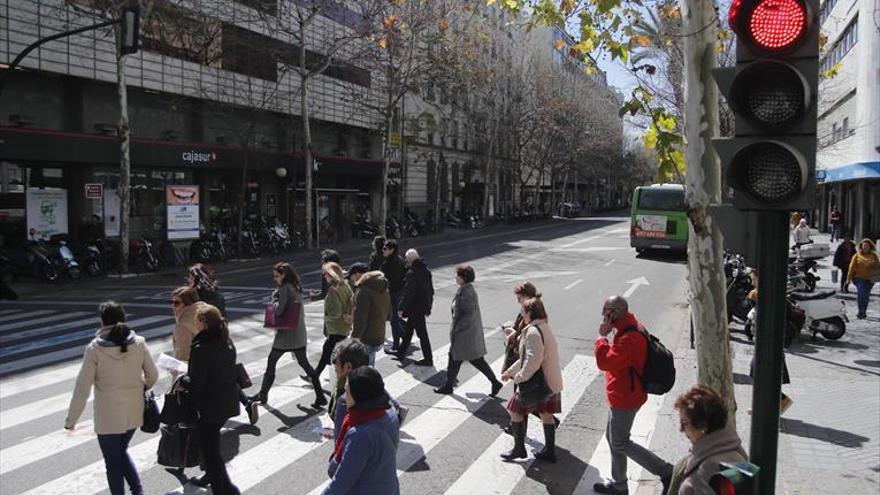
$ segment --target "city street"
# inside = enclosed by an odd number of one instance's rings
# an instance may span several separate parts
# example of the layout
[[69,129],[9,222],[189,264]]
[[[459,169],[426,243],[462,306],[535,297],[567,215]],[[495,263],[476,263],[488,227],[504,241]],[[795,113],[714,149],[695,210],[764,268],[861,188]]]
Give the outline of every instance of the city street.
[[[608,474],[610,461],[603,431],[607,413],[603,377],[596,371],[593,346],[603,301],[609,294],[627,294],[633,313],[675,353],[679,376],[674,391],[663,396],[651,396],[637,417],[632,436],[673,462],[687,452],[688,442],[679,431],[673,405],[676,394],[696,382],[695,353],[689,348],[686,270],[683,258],[637,256],[628,246],[628,217],[578,219],[474,231],[453,231],[442,238],[403,240],[401,248],[417,247],[433,271],[436,293],[433,313],[428,321],[437,369],[403,365],[381,353],[377,365],[390,393],[410,408],[396,458],[402,494],[480,493],[553,494],[592,493],[592,483]],[[61,429],[82,350],[97,326],[95,308],[100,301],[113,298],[124,303],[138,332],[148,337],[153,355],[168,351],[172,322],[168,293],[183,276],[158,275],[76,287],[76,292],[36,294],[18,302],[0,304],[0,330],[3,379],[0,383],[0,474],[3,494],[86,494],[107,492],[103,461],[91,425],[91,405],[72,434]],[[877,331],[880,313],[874,303],[868,321],[850,325],[847,334],[838,342],[802,340],[788,351],[795,404],[783,418],[780,445],[779,493],[876,493],[880,460],[880,338]],[[501,462],[497,454],[510,448],[513,440],[500,430],[508,421],[504,403],[513,390],[508,384],[495,400],[488,398],[489,383],[470,366],[464,366],[454,396],[439,396],[430,390],[442,383],[449,340],[450,302],[455,289],[454,266],[460,262],[474,265],[489,353],[486,358],[498,371],[502,354],[501,323],[514,318],[517,308],[512,291],[514,283],[531,279],[542,292],[559,344],[565,384],[556,464]],[[313,395],[298,377],[301,371],[287,356],[281,361],[270,407],[262,409],[257,426],[248,425],[245,413],[228,421],[222,435],[231,478],[243,492],[258,494],[318,493],[327,480],[326,465],[334,445],[319,435],[327,414],[309,408]],[[229,263],[218,272],[232,320],[231,329],[239,356],[256,384],[260,382],[271,341],[270,332],[261,328],[262,306],[269,296],[272,258],[237,268]],[[159,434],[136,433],[130,451],[149,493],[206,493],[155,464]],[[734,334],[739,430],[748,443],[748,362],[753,348],[741,334]],[[321,341],[322,301],[306,304],[310,362],[317,362]],[[660,482],[630,462],[630,493],[660,493]],[[317,254],[307,253],[292,257],[308,288],[319,288]],[[367,248],[342,251],[344,263],[366,259]],[[530,422],[530,448],[540,448],[540,426]],[[163,394],[170,380],[164,375],[154,389]],[[332,368],[323,377],[329,390]],[[188,469],[187,476],[198,476],[198,469]]]

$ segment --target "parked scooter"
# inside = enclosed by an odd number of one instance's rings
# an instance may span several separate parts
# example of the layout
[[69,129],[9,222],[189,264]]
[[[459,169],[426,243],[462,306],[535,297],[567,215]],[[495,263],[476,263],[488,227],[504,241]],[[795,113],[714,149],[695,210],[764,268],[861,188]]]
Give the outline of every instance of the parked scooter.
[[66,235],[54,236],[51,238],[52,242],[56,243],[54,255],[56,259],[56,263],[59,267],[70,279],[74,280],[79,279],[82,274],[79,263],[75,257],[67,242]]
[[90,276],[98,276],[103,272],[101,262],[102,254],[95,240],[91,240],[86,243],[81,256],[81,264],[85,271]]
[[395,214],[389,214],[386,220],[386,238],[400,239],[402,235],[402,228],[400,223]]
[[845,301],[836,299],[836,290],[825,290],[810,294],[798,292],[791,292],[788,297],[804,312],[805,320],[805,325],[812,334],[812,339],[816,340],[816,334],[820,333],[825,338],[831,340],[839,340],[845,333],[847,319]]
[[50,252],[43,240],[28,241],[27,254],[27,260],[29,268],[33,270],[36,276],[50,282],[54,282],[58,280],[60,275],[56,261],[52,259]]
[[366,221],[362,215],[358,215],[352,225],[352,236],[356,238],[372,239],[374,237],[380,234],[378,226],[371,222]]
[[130,264],[134,265],[140,272],[155,272],[159,267],[159,260],[153,248],[152,243],[144,236],[138,239],[132,239],[130,242]]
[[726,293],[727,311],[728,323],[735,318],[741,321],[745,321],[752,306],[751,302],[747,297],[749,293],[753,288],[749,274],[744,259],[741,255],[731,254],[725,254],[724,268],[727,284]]

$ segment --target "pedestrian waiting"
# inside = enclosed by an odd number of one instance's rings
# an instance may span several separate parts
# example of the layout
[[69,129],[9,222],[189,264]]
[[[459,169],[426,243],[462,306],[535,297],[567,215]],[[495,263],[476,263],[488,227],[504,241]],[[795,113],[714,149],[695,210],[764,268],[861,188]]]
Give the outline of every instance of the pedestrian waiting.
[[86,348],[64,424],[64,429],[73,430],[83,411],[93,388],[96,392],[93,404],[94,428],[105,463],[108,486],[112,495],[124,495],[126,481],[132,494],[143,495],[144,491],[137,469],[127,450],[135,431],[143,422],[145,392],[157,382],[158,372],[144,338],[136,335],[134,331],[126,325],[125,309],[119,304],[111,301],[98,306],[101,326],[96,335]]
[[433,357],[431,345],[427,330],[426,319],[431,313],[433,302],[434,290],[431,273],[423,259],[415,249],[408,249],[405,258],[408,268],[404,281],[404,287],[399,310],[401,318],[406,318],[405,333],[400,345],[397,356],[402,361],[408,353],[414,332],[418,337],[423,358],[414,364],[420,366],[433,366]]
[[445,385],[433,390],[439,394],[451,394],[457,381],[457,377],[463,362],[468,361],[484,375],[490,382],[491,386],[490,397],[495,397],[504,385],[495,376],[490,366],[486,361],[484,357],[487,353],[478,296],[473,284],[475,277],[474,269],[469,265],[457,266],[455,279],[458,288],[452,302],[452,321],[450,329],[450,347]]
[[388,281],[381,271],[369,271],[366,264],[358,262],[351,265],[345,275],[346,279],[350,279],[355,289],[353,298],[354,300],[352,338],[358,339],[366,345],[369,352],[369,364],[374,367],[376,354],[385,342],[385,325],[391,305]]
[[857,305],[858,309],[857,318],[862,319],[867,319],[867,309],[870,297],[870,293],[874,283],[880,282],[880,260],[876,252],[876,246],[872,240],[865,238],[860,241],[858,245],[858,250],[851,260],[847,275],[848,281],[856,286],[857,292]]

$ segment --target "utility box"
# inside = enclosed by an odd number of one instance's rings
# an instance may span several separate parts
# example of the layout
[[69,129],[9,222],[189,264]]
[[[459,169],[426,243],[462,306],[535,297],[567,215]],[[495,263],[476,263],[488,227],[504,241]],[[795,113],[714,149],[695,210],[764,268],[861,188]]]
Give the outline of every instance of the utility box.
[[714,222],[720,226],[724,240],[724,249],[729,252],[742,255],[749,266],[757,266],[757,238],[756,234],[757,216],[760,212],[738,210],[730,204],[721,204],[719,205],[710,205],[709,210]]

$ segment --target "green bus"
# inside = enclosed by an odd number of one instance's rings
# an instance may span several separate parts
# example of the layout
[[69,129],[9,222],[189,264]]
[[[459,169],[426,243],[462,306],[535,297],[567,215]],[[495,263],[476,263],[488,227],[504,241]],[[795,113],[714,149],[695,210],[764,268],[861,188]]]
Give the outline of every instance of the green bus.
[[640,186],[635,188],[632,194],[631,211],[630,245],[639,253],[650,249],[667,250],[686,252],[688,236],[688,220],[686,215],[685,196],[684,186],[676,184],[661,184],[663,185]]

